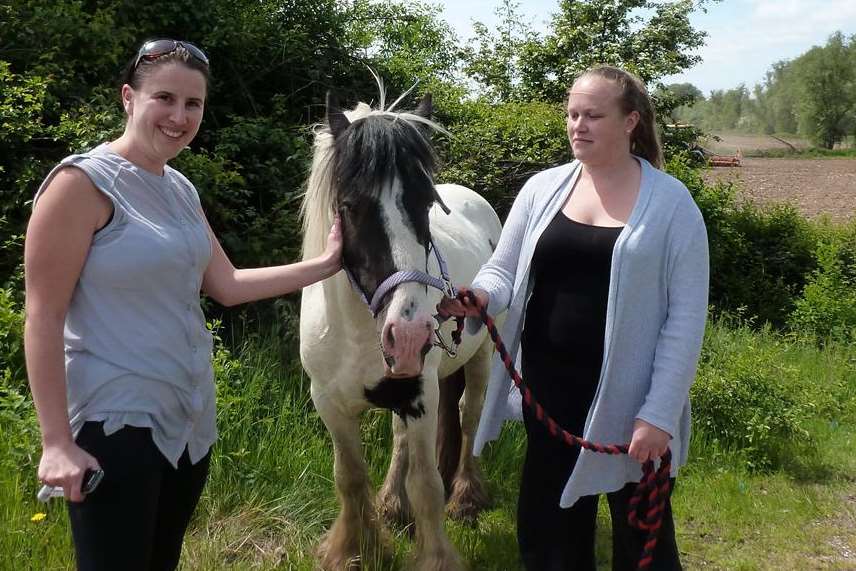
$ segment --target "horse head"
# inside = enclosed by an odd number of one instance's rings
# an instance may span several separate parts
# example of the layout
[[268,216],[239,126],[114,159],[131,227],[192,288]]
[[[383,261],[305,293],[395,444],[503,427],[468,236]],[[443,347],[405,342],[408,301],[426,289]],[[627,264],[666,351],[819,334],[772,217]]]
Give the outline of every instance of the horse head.
[[426,94],[412,113],[395,113],[389,110],[370,110],[364,105],[348,115],[341,110],[335,96],[328,93],[327,122],[333,138],[331,172],[335,207],[341,219],[344,245],[343,262],[355,288],[362,292],[367,302],[376,296],[372,309],[385,363],[385,376],[391,378],[412,378],[421,374],[425,357],[432,346],[432,333],[435,326],[434,313],[442,292],[421,283],[407,282],[396,285],[383,294],[389,284],[383,282],[400,272],[417,271],[427,274],[431,237],[429,225],[429,210],[435,202],[441,202],[433,182],[436,160],[429,138],[432,104],[430,94]]

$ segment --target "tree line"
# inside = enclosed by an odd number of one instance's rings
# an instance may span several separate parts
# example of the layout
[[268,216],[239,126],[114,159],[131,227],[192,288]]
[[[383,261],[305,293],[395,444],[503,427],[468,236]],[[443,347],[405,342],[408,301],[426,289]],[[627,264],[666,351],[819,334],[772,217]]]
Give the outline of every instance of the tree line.
[[[367,65],[379,73],[393,99],[419,81],[411,97],[432,91],[438,120],[454,135],[436,141],[443,167],[438,180],[467,184],[486,196],[502,213],[529,173],[569,159],[562,107],[565,91],[578,71],[599,62],[625,66],[653,85],[699,61],[690,51],[702,44],[705,33],[692,28],[687,16],[701,5],[691,0],[560,0],[548,30],[540,35],[522,23],[516,2],[505,0],[497,11],[503,23],[496,31],[476,22],[474,39],[466,44],[458,40],[435,6],[423,2],[353,0],[158,0],[142,3],[125,0],[9,0],[0,7],[0,283],[20,292],[22,243],[32,197],[51,167],[68,154],[86,150],[121,133],[124,121],[118,96],[120,71],[145,38],[172,37],[193,41],[209,54],[213,77],[203,123],[195,142],[173,162],[197,187],[210,220],[236,264],[246,266],[291,260],[299,256],[298,206],[311,155],[311,125],[323,119],[325,92],[336,89],[345,103],[377,100],[377,90]],[[680,101],[665,93],[657,103],[665,115]]]
[[856,136],[856,35],[849,38],[838,32],[829,37],[825,45],[815,46],[795,59],[774,63],[762,83],[750,90],[744,84],[728,90],[712,90],[707,98],[692,84],[673,84],[668,87],[669,91],[693,102],[675,109],[672,117],[676,122],[693,124],[705,130],[730,130],[769,134],[780,133],[801,135],[817,146],[830,149],[850,136]]

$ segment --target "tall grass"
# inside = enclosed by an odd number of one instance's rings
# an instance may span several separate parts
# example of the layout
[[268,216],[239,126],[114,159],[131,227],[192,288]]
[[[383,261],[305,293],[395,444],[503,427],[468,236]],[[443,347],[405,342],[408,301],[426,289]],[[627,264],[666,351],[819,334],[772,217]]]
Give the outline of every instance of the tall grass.
[[[708,330],[698,380],[693,390],[695,422],[690,464],[682,472],[674,498],[679,539],[687,568],[754,569],[810,568],[814,557],[832,556],[822,540],[825,522],[836,509],[835,499],[856,469],[853,458],[839,449],[856,441],[856,349],[848,345],[817,345],[724,319],[712,323]],[[214,452],[210,478],[186,542],[183,569],[314,569],[312,550],[336,513],[330,440],[309,399],[308,381],[278,335],[251,338],[232,354],[220,345],[216,353],[220,438]],[[0,411],[0,460],[4,468],[0,475],[0,569],[72,569],[72,552],[64,506],[56,501],[45,508],[35,502],[38,437],[31,405],[25,396],[10,397],[7,390]],[[447,521],[447,530],[473,570],[511,570],[519,568],[514,525],[520,466],[525,444],[521,426],[511,424],[486,452],[482,462],[495,505],[472,526]],[[371,411],[364,416],[362,435],[372,479],[379,486],[388,462],[391,438],[389,412]],[[392,562],[367,562],[366,569],[398,569],[404,567],[411,546],[408,530],[392,529],[395,554]],[[782,406],[782,394],[800,413],[792,427],[782,432],[784,415],[767,414]],[[602,533],[598,545],[598,560],[605,569],[610,558],[608,536]],[[768,564],[767,551],[788,547],[788,554],[772,557],[778,567]],[[599,525],[607,531],[610,523],[602,504]],[[768,391],[768,395],[746,400],[750,391]],[[32,522],[33,514],[46,512],[45,520]]]

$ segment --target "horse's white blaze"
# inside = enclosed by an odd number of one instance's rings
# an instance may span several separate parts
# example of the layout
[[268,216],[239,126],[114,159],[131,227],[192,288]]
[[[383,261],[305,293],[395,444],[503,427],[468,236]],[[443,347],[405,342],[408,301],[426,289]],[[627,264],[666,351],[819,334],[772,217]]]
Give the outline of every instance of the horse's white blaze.
[[[394,375],[415,376],[422,372],[422,349],[429,343],[435,322],[432,316],[441,295],[439,291],[417,283],[406,283],[398,286],[387,297],[386,307],[379,320],[380,336],[386,354],[393,357],[394,363],[388,370]],[[402,190],[400,183],[397,179],[388,191],[382,193],[380,204],[381,216],[390,240],[392,259],[396,269],[426,269],[426,255],[424,247],[418,241],[413,228],[408,222],[406,212],[401,200]]]

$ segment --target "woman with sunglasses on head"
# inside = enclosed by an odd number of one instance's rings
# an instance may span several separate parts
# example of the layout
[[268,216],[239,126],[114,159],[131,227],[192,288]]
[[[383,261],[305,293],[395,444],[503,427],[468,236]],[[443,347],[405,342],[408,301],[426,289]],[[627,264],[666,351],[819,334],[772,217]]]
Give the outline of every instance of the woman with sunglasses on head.
[[[685,186],[661,170],[662,154],[656,132],[653,106],[642,81],[618,67],[598,66],[582,74],[567,91],[567,136],[576,161],[533,175],[517,196],[492,259],[481,269],[470,288],[491,315],[508,310],[501,334],[513,359],[519,355],[523,377],[534,397],[565,430],[599,444],[629,444],[628,455],[613,456],[570,447],[556,439],[522,402],[501,361],[497,358],[491,373],[485,404],[474,446],[477,451],[498,435],[504,419],[523,416],[527,441],[517,512],[518,542],[523,566],[529,571],[595,571],[595,529],[599,494],[606,494],[612,518],[613,570],[628,571],[637,567],[648,533],[628,526],[628,502],[642,475],[641,463],[659,458],[669,446],[673,455],[672,478],[686,461],[690,427],[688,391],[694,378],[706,320],[708,281],[708,247],[704,220]],[[681,569],[670,505],[667,499],[650,570],[673,571]],[[446,314],[477,316],[477,307],[445,298],[439,308]]]
[[[200,289],[224,306],[287,294],[336,273],[340,269],[341,237],[338,222],[332,227],[326,252],[316,259],[283,266],[236,270],[207,224],[195,187],[168,164],[197,135],[208,90],[209,64],[204,52],[190,43],[166,39],[145,42],[126,69],[120,94],[126,117],[124,134],[83,154],[69,156],[52,170],[36,194],[25,246],[26,310],[25,343],[29,380],[41,427],[43,451],[37,475],[44,484],[65,490],[78,566],[82,570],[174,569],[178,565],[183,537],[207,477],[211,447],[216,439],[215,396],[211,358],[212,343],[199,302]],[[80,490],[85,472],[100,469],[104,474],[99,486],[85,497]]]

